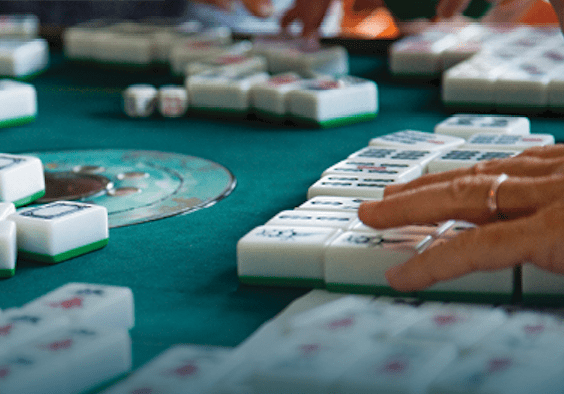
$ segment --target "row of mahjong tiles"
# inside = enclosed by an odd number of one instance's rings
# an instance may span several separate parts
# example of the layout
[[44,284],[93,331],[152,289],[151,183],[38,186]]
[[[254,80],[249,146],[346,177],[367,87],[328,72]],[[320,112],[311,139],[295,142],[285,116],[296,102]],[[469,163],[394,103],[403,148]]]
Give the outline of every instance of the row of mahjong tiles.
[[452,303],[420,302],[383,297],[340,295],[315,290],[296,300],[235,348],[180,344],[171,347],[132,373],[130,329],[134,327],[134,295],[129,288],[85,283],[69,283],[19,307],[0,312],[0,378],[3,394],[26,394],[51,392],[74,394],[104,386],[103,394],[132,393],[201,394],[224,393],[365,393],[392,389],[396,393],[427,393],[462,392],[530,393],[534,392],[561,393],[564,350],[564,324],[560,316],[544,312]]
[[378,94],[377,85],[373,81],[351,76],[336,78],[303,79],[294,73],[279,74],[271,77],[265,72],[250,71],[237,74],[228,74],[212,72],[195,75],[186,79],[185,87],[166,85],[157,90],[154,86],[146,84],[131,85],[123,92],[124,110],[129,117],[147,117],[153,115],[156,106],[164,117],[179,117],[185,115],[187,110],[246,115],[250,111],[270,121],[281,121],[290,120],[325,127],[330,127],[373,119],[378,111]]
[[166,21],[162,24],[150,22],[144,23],[107,21],[99,20],[84,23],[67,29],[63,38],[65,54],[69,59],[146,66],[157,63],[169,63],[173,73],[179,75],[188,75],[203,67],[208,68],[231,68],[251,63],[256,67],[265,67],[272,73],[295,71],[307,76],[318,73],[333,75],[348,74],[348,55],[346,50],[339,46],[312,46],[308,41],[298,37],[274,36],[256,36],[252,41],[234,41],[230,30],[224,27],[203,29],[202,24],[195,21],[180,23]]
[[[415,225],[385,230],[375,230],[361,223],[356,214],[361,201],[382,199],[385,186],[397,182],[406,182],[429,172],[440,172],[473,165],[483,160],[512,157],[529,147],[554,144],[553,135],[531,134],[529,120],[524,117],[458,114],[436,125],[434,133],[406,130],[372,139],[369,146],[351,154],[348,158],[323,171],[322,177],[309,188],[306,202],[293,210],[282,211],[264,224],[252,230],[240,240],[237,247],[238,274],[242,283],[325,287],[330,290],[353,292],[374,292],[378,294],[394,294],[383,275],[387,269],[474,226],[470,223],[449,221],[432,225]],[[522,294],[525,299],[533,299],[540,294],[556,294],[564,279],[557,275],[547,273],[529,265],[523,265],[521,278],[516,282],[513,269],[473,273],[457,279],[436,284],[421,293],[421,297],[455,297],[466,300],[482,295],[485,299],[508,302],[517,294]]]
[[461,28],[435,26],[417,36],[408,37],[393,44],[390,51],[390,69],[394,75],[438,75],[442,70],[442,99],[445,105],[460,108],[475,106],[490,110],[494,109],[503,110],[508,108],[533,110],[560,109],[564,108],[564,41],[560,28],[504,27],[477,25],[472,24]]

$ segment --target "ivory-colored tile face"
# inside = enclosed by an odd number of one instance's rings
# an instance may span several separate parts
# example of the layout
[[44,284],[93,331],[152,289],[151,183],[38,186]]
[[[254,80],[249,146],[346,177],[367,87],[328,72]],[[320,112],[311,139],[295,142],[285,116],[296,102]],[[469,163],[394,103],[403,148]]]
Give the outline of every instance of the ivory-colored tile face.
[[0,220],[0,278],[12,277],[15,273],[17,254],[16,231],[16,226],[14,222],[6,220]]
[[448,118],[435,126],[435,133],[457,136],[467,139],[475,134],[482,133],[513,134],[522,135],[530,133],[530,123],[529,119],[525,117],[513,116],[485,115],[459,114]]
[[555,142],[554,136],[547,134],[514,135],[488,133],[482,133],[471,136],[461,148],[465,149],[482,150],[506,150],[521,151],[533,147],[538,146],[553,145]]
[[427,172],[427,166],[430,161],[441,153],[441,151],[420,149],[417,147],[410,149],[396,147],[372,146],[368,146],[357,151],[348,156],[349,159],[360,160],[373,160],[384,166],[388,166],[408,164],[410,166],[420,166],[423,174]]
[[38,158],[31,156],[4,154],[0,154],[0,200],[4,202],[11,202],[17,207],[28,204],[33,201],[41,197],[45,194],[45,183],[42,163]]
[[388,163],[384,160],[373,160],[362,158],[349,158],[338,163],[330,167],[323,172],[321,176],[336,175],[350,175],[370,177],[376,177],[381,175],[386,176],[392,176],[398,182],[407,182],[419,177],[422,175],[422,167],[416,164],[398,163],[390,162]]
[[344,175],[336,174],[323,177],[312,185],[308,190],[307,198],[311,198],[324,195],[335,196],[342,196],[363,198],[372,199],[382,199],[385,187],[391,184],[398,183],[394,176],[382,174],[371,176],[362,176]]
[[512,157],[520,153],[520,151],[506,150],[495,150],[461,149],[457,149],[451,151],[445,152],[430,162],[428,167],[429,173],[434,173],[447,171],[458,168],[470,167],[480,162],[495,159],[502,159]]
[[0,76],[9,77],[15,77],[22,78],[42,71],[47,67],[49,59],[49,50],[47,40],[40,38],[32,39],[9,39],[0,41]]
[[328,242],[338,233],[339,229],[332,227],[312,227],[284,225],[267,225],[257,227],[239,240],[237,247],[238,271],[239,277],[264,278],[267,282],[269,278],[288,280],[306,280],[323,281],[323,252]]
[[22,210],[9,216],[9,220],[15,221],[17,228],[18,253],[29,259],[50,263],[56,263],[101,248],[107,244],[109,235],[108,226],[108,216],[106,208],[101,206],[76,202],[60,201]]
[[369,146],[391,146],[406,149],[412,149],[436,151],[453,149],[461,145],[466,141],[463,138],[413,130],[404,130],[370,139]]
[[357,217],[356,212],[331,212],[321,211],[291,210],[287,210],[279,213],[267,222],[266,225],[278,225],[295,226],[299,227],[303,226],[322,227],[331,227],[343,229],[350,227]]
[[80,283],[69,283],[36,299],[25,305],[22,310],[32,313],[41,313],[50,314],[55,317],[64,317],[75,323],[81,323],[103,328],[116,328],[131,329],[134,324],[134,308],[132,291],[125,287]]
[[284,117],[288,114],[287,93],[300,87],[302,80],[297,73],[281,73],[273,76],[261,83],[254,85],[251,89],[251,107],[256,111],[268,115],[280,117]]
[[361,198],[338,196],[317,196],[308,200],[295,209],[330,211],[342,211],[357,212],[360,205],[363,202],[372,200]]

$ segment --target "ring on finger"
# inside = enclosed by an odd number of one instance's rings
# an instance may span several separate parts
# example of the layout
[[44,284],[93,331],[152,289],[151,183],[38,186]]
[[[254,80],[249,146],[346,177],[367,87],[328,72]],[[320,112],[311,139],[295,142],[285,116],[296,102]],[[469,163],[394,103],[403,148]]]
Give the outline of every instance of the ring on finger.
[[487,207],[491,214],[494,214],[498,212],[498,191],[500,186],[504,181],[508,179],[508,174],[503,173],[497,177],[492,183],[489,191],[488,192],[486,203]]

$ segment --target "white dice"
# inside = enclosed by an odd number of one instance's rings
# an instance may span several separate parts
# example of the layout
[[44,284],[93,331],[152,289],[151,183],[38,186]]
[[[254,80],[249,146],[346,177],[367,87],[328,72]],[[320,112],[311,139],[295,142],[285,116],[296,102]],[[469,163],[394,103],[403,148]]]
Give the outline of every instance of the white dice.
[[123,100],[124,110],[127,116],[134,118],[140,118],[152,116],[156,107],[158,92],[156,88],[149,84],[135,84],[129,86],[123,93]]

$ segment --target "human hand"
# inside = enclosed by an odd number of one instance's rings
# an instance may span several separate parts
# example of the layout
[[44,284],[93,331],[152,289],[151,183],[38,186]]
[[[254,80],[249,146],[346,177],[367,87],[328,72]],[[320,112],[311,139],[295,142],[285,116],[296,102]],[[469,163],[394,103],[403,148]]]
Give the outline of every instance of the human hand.
[[[564,178],[564,145],[558,145],[530,149],[513,158],[493,160],[468,168],[427,175],[406,184],[399,184],[387,187],[383,201],[363,203],[359,210],[359,218],[367,225],[377,228],[395,227],[415,223],[431,223],[452,219],[464,220],[478,224],[477,228],[465,231],[453,239],[426,250],[406,262],[387,271],[386,277],[391,287],[401,291],[411,291],[423,289],[437,282],[455,278],[474,271],[487,271],[496,270],[527,262],[549,271],[564,274]],[[509,178],[501,183],[497,191],[497,211],[492,213],[487,203],[489,193],[496,179],[504,172]]]
[[[269,17],[274,13],[274,8],[270,0],[241,0],[241,2],[244,6],[252,15],[263,18]],[[231,11],[233,7],[233,0],[194,0],[197,2],[209,4],[217,7],[220,9],[227,11]]]

